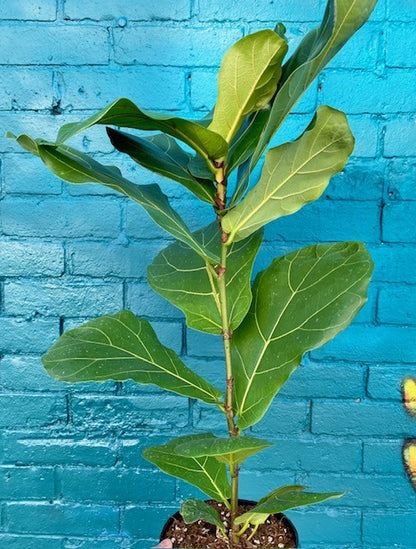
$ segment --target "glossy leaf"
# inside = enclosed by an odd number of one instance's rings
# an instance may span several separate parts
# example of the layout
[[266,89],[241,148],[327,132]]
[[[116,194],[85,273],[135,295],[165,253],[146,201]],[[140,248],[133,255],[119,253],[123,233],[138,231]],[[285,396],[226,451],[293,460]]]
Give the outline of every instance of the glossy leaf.
[[264,523],[271,514],[282,513],[290,509],[317,504],[332,499],[336,499],[342,497],[345,493],[322,493],[304,492],[304,487],[298,486],[288,486],[274,491],[270,495],[263,498],[260,503],[246,513],[236,518],[236,524],[242,524],[249,522],[255,525]]
[[190,247],[209,261],[215,263],[219,261],[219,257],[204,249],[203,245],[193,237],[185,223],[179,215],[171,206],[167,198],[158,185],[137,185],[124,178],[117,167],[103,165],[87,155],[65,145],[56,146],[39,140],[35,140],[24,134],[16,138],[20,145],[27,149],[31,147],[36,149],[36,153],[53,173],[64,180],[73,183],[80,183],[95,182],[111,188],[127,196],[140,204],[157,224],[181,241],[187,243]]
[[196,398],[211,404],[216,404],[221,396],[221,392],[188,368],[173,351],[161,344],[149,322],[138,318],[128,311],[122,311],[114,315],[106,315],[88,322],[77,328],[65,332],[43,357],[42,361],[50,376],[58,380],[72,383],[77,382],[113,380],[118,381],[132,380],[142,384],[152,384],[190,398]]
[[176,449],[179,445],[207,437],[207,434],[180,437],[164,445],[147,448],[143,452],[143,457],[150,462],[154,464],[166,473],[181,479],[197,487],[208,496],[218,501],[223,501],[228,507],[228,499],[230,496],[230,486],[227,475],[225,464],[218,462],[215,458],[206,456],[201,458],[185,457],[176,453]]
[[407,377],[403,380],[402,387],[402,393],[403,403],[406,410],[412,416],[416,417],[416,378]]
[[212,120],[209,129],[223,136],[225,140],[229,143],[242,123],[245,116],[266,106],[274,94],[282,71],[281,64],[287,50],[287,42],[280,36],[267,28],[244,37],[237,42],[228,50],[223,59],[218,78],[218,96]]
[[212,181],[199,180],[191,175],[188,169],[188,165],[193,155],[186,152],[178,145],[174,139],[167,135],[163,134],[159,134],[145,138],[132,135],[111,128],[107,128],[107,132],[114,147],[119,151],[128,154],[134,161],[148,169],[163,176],[171,179],[180,183],[202,200],[214,204],[215,188]]
[[225,526],[221,521],[217,510],[202,500],[194,499],[189,499],[184,502],[181,507],[180,512],[186,524],[193,523],[200,520],[216,526],[225,536]]
[[368,19],[378,0],[328,0],[327,6],[321,26],[313,30],[305,36],[289,60],[285,63],[276,95],[273,101],[269,119],[259,140],[251,162],[252,168],[257,163],[271,139],[293,107],[305,91],[322,70],[351,37]]
[[303,354],[324,344],[349,325],[366,301],[368,284],[373,270],[373,263],[364,245],[358,242],[344,242],[331,244],[319,244],[307,247],[274,260],[271,265],[257,276],[253,288],[253,301],[249,312],[242,324],[234,333],[232,341],[232,350],[234,370],[234,398],[240,428],[246,428],[260,421],[274,397],[300,363]]
[[269,222],[297,211],[306,204],[317,199],[328,185],[330,178],[342,169],[353,149],[354,141],[345,114],[329,107],[325,106],[319,108],[309,127],[297,141],[284,144],[268,151],[260,178],[256,185],[247,195],[242,202],[224,216],[222,220],[222,227],[229,235],[229,242],[245,238]]
[[222,137],[199,123],[174,116],[149,112],[138,108],[134,103],[127,99],[123,98],[117,100],[96,114],[83,121],[65,124],[59,131],[56,142],[62,143],[78,133],[85,130],[94,125],[111,125],[142,130],[160,131],[180,140],[186,143],[206,159],[222,159],[227,155],[228,145]]
[[[160,252],[148,268],[148,281],[151,287],[158,293],[183,311],[188,325],[193,328],[208,333],[218,334],[222,333],[222,328],[216,271],[205,260],[188,246],[182,243],[175,242]],[[253,263],[262,240],[262,235],[261,231],[254,234],[242,243],[236,243],[230,246],[227,259],[227,278],[226,276],[228,318],[231,328],[235,329],[241,322],[249,309],[251,301],[251,293],[250,280]],[[194,233],[195,240],[201,242],[211,255],[219,255],[221,245],[221,236],[217,223],[213,223],[207,227]]]
[[198,440],[189,441],[176,447],[176,452],[185,457],[192,457],[199,458],[205,456],[215,457],[219,462],[232,464],[244,462],[249,457],[270,446],[269,442],[261,439],[245,436],[221,438],[214,437],[209,432],[203,439],[202,435]]

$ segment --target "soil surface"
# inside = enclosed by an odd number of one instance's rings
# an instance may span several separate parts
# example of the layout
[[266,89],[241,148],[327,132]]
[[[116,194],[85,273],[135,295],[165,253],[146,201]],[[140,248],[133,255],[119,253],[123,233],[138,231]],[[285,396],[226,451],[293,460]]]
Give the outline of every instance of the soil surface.
[[[167,531],[165,537],[170,539],[174,548],[181,548],[185,549],[198,548],[229,549],[228,543],[226,539],[217,536],[216,527],[203,521],[198,521],[191,524],[186,524],[181,517],[178,519],[174,518],[173,523]],[[257,531],[249,542],[247,539],[253,531],[250,526],[240,538],[240,543],[237,549],[284,548],[297,548],[296,540],[293,528],[287,518],[283,515],[271,515],[264,524],[260,525]],[[230,527],[230,513],[223,503],[208,501],[207,503],[216,509],[219,513],[222,521],[226,527],[227,534]],[[254,505],[243,504],[239,506],[239,514],[249,511]]]

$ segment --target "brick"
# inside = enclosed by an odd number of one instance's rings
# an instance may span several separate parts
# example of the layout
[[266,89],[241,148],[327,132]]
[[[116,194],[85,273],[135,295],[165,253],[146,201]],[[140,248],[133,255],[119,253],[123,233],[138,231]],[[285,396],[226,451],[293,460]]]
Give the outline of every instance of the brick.
[[407,512],[398,512],[380,513],[367,511],[363,514],[363,538],[364,542],[372,544],[383,544],[390,543],[395,545],[399,544],[403,544],[410,549],[416,545],[410,536],[416,530],[416,517],[413,511]]
[[162,506],[164,507],[155,506],[149,507],[127,506],[123,513],[121,526],[123,532],[132,537],[139,538],[158,538],[163,526],[170,516],[177,511],[178,511],[179,505]]
[[66,423],[66,404],[64,396],[40,395],[31,395],[14,393],[9,395],[5,394],[0,395],[0,427],[7,429],[45,427]]
[[323,11],[323,2],[320,0],[312,0],[305,5],[294,2],[283,4],[273,1],[266,3],[255,4],[243,1],[237,4],[231,0],[225,0],[219,4],[214,4],[208,0],[200,0],[199,4],[198,19],[202,21],[225,21],[229,20],[234,21],[284,21],[320,21]]
[[368,473],[386,473],[402,475],[403,473],[402,450],[403,440],[393,440],[389,441],[371,440],[373,441],[364,442],[363,453],[363,470]]
[[152,464],[142,457],[142,453],[145,448],[153,446],[162,445],[168,442],[173,437],[169,435],[164,435],[149,436],[147,433],[138,439],[126,439],[122,440],[122,445],[121,452],[123,465],[127,467],[138,468],[136,467],[147,468],[153,468]]
[[416,235],[410,223],[403,223],[402,220],[407,219],[412,219],[416,212],[416,202],[409,202],[396,203],[392,202],[385,205],[383,211],[383,240],[387,242],[416,242]]
[[389,245],[383,244],[379,246],[371,248],[371,253],[375,263],[374,280],[389,282],[399,282],[416,283],[416,270],[413,268],[416,260],[416,249],[410,246],[396,245]]
[[63,549],[119,549],[126,542],[126,538],[121,538],[117,536],[111,536],[111,540],[104,540],[102,537],[98,540],[87,540],[78,538],[74,539],[65,539],[64,542]]
[[27,353],[41,353],[45,351],[52,345],[59,335],[59,324],[58,319],[48,319],[36,318],[32,319],[0,317],[0,332],[2,336],[0,350],[0,355],[8,352]]
[[53,199],[47,199],[36,202],[24,199],[15,199],[3,200],[0,204],[0,216],[3,226],[3,232],[8,235],[19,236],[58,237],[66,238],[77,237],[92,237],[96,238],[117,237],[119,230],[120,207],[117,202],[98,198],[91,200],[73,201]]
[[416,296],[413,286],[400,287],[389,285],[389,287],[380,289],[378,304],[378,322],[385,324],[397,324],[402,325],[407,324],[414,325],[416,322]]
[[225,51],[242,36],[242,32],[236,28],[218,29],[195,28],[173,27],[168,26],[158,27],[154,26],[144,27],[131,26],[124,29],[114,29],[115,47],[115,59],[117,63],[127,64],[187,66],[191,65],[208,66],[219,66]]
[[188,424],[188,404],[187,399],[179,396],[163,395],[159,394],[152,395],[130,396],[74,396],[72,403],[73,421],[75,426],[90,431],[103,429],[107,432],[110,428],[137,429],[154,429],[156,426],[158,430],[177,428],[182,428]]
[[[89,243],[82,242],[70,244],[67,248],[67,255],[69,266],[69,272],[73,275],[84,275],[96,277],[103,277],[142,278],[146,276],[147,267],[161,248],[160,244],[146,243],[142,243],[138,244],[125,242],[121,243],[117,242],[111,243]],[[101,259],[97,263],[97,258]]]
[[299,474],[297,481],[308,486],[313,486],[313,489],[319,492],[336,491],[348,491],[341,498],[330,502],[331,507],[360,507],[374,509],[406,508],[408,505],[413,506],[416,502],[416,495],[407,479],[405,475],[395,476],[389,475],[377,476],[373,474],[355,474],[353,475],[344,473],[341,475],[327,474]]
[[353,134],[355,138],[355,145],[353,153],[353,157],[368,157],[373,158],[377,156],[378,147],[379,133],[380,133],[378,120],[369,115],[349,115],[348,120]]
[[369,374],[367,384],[367,392],[370,397],[376,399],[388,399],[401,400],[401,381],[407,376],[412,375],[412,366],[374,364],[369,366]]
[[[352,114],[369,113],[375,114],[384,113],[397,113],[414,112],[416,108],[416,84],[411,70],[389,69],[382,75],[378,75],[373,72],[337,71],[327,71],[323,80],[321,98],[323,103],[328,104]],[[348,88],[348,95],[342,92]],[[371,96],[365,91],[371,89]]]
[[175,480],[159,472],[145,473],[132,470],[110,469],[102,469],[79,467],[80,468],[66,467],[58,471],[63,496],[65,500],[80,501],[105,502],[114,502],[123,505],[130,502],[157,501],[172,501],[175,496]]
[[[377,63],[379,42],[381,34],[380,29],[375,25],[368,23],[361,28],[347,43],[328,65],[330,68],[357,69],[367,69],[374,70]],[[349,88],[344,88],[342,95],[349,96]],[[348,89],[348,93],[344,92]]]
[[49,376],[42,365],[39,357],[27,356],[17,356],[10,355],[0,358],[0,383],[3,389],[22,391],[63,391],[67,387],[64,384],[54,380]]
[[8,195],[20,194],[39,195],[57,195],[61,193],[62,183],[57,177],[44,167],[40,159],[35,156],[31,156],[24,154],[10,154],[3,157],[4,188]]
[[2,72],[2,86],[0,89],[0,110],[36,110],[47,109],[51,107],[53,98],[52,83],[52,72],[48,70],[9,69]]
[[360,402],[348,401],[314,401],[312,411],[312,432],[316,434],[325,434],[381,437],[386,436],[406,436],[414,427],[411,419],[402,408],[395,403],[364,401]]
[[403,362],[410,363],[414,361],[416,356],[413,350],[412,343],[416,335],[416,331],[414,328],[390,326],[368,326],[354,325],[349,328],[323,347],[315,351],[312,351],[312,357],[322,360],[342,360],[355,362],[359,361],[370,362],[378,361],[381,362]]
[[133,4],[127,0],[104,0],[97,4],[86,3],[79,0],[66,0],[65,5],[65,14],[67,18],[75,20],[80,19],[105,20],[116,19],[122,15],[133,21],[138,20],[150,21],[159,20],[181,20],[188,19],[190,15],[190,0],[179,0],[173,4],[169,3],[163,3],[159,4],[149,0],[143,0],[138,3]]
[[373,160],[363,159],[355,159],[349,161],[345,169],[333,177],[329,185],[325,191],[324,196],[331,199],[340,200],[357,200],[361,201],[374,200],[380,200],[383,196],[384,172],[384,166],[379,164],[375,166]]
[[183,318],[182,312],[152,290],[147,283],[142,283],[128,282],[127,287],[126,304],[128,309],[132,311],[139,316],[154,318],[155,317],[172,319]]
[[187,353],[192,356],[201,357],[211,357],[222,358],[223,354],[222,343],[218,336],[216,336],[187,328],[187,335],[186,339],[187,345]]
[[24,499],[52,499],[54,496],[54,472],[52,468],[17,467],[5,466],[0,466],[0,500],[10,501]]
[[390,21],[398,21],[407,22],[416,21],[416,4],[412,1],[404,2],[403,4],[395,2],[394,0],[387,0],[387,19]]
[[333,363],[329,364],[310,364],[302,365],[289,379],[282,389],[281,394],[285,396],[308,398],[317,398],[321,397],[334,398],[355,398],[363,396],[365,368],[359,364],[352,364]]
[[250,469],[261,470],[275,469],[280,470],[309,471],[319,471],[323,473],[337,473],[341,471],[356,472],[360,470],[362,461],[361,442],[346,440],[340,437],[326,438],[305,435],[288,438],[286,434],[285,436],[267,438],[274,445],[249,459],[248,465]]
[[36,437],[36,432],[31,433],[23,432],[10,432],[3,435],[3,463],[19,465],[77,465],[85,467],[92,466],[113,466],[117,458],[114,444],[106,440],[89,438],[85,439],[77,439],[65,437],[57,438],[47,434],[47,438]]
[[166,68],[140,67],[129,69],[109,68],[97,70],[86,67],[74,69],[68,69],[59,72],[57,78],[61,89],[62,97],[61,108],[92,109],[100,109],[120,97],[127,97],[133,101],[142,108],[154,110],[164,110],[179,109],[184,106],[185,96],[185,73],[181,70]]
[[400,115],[393,118],[387,118],[384,140],[384,156],[389,157],[397,157],[414,156],[414,144],[416,137],[416,118]]
[[[386,65],[390,67],[415,67],[416,63],[412,56],[408,56],[408,52],[413,50],[416,45],[416,39],[414,34],[412,31],[412,25],[403,23],[392,23],[387,27],[386,36]],[[400,47],[397,46],[399,43]]]
[[108,506],[97,506],[58,504],[38,504],[12,503],[7,505],[8,527],[10,532],[22,533],[41,534],[82,535],[87,531],[91,537],[102,534],[111,535],[118,533],[118,510]]
[[4,534],[0,534],[0,546],[8,547],[6,549],[38,549],[42,546],[42,549],[57,549],[60,543],[60,539],[56,537],[24,536]]
[[[106,64],[108,60],[108,36],[105,28],[89,25],[85,25],[81,27],[70,26],[34,25],[27,24],[23,25],[10,25],[3,30],[0,40],[0,64],[13,65],[62,65]],[[32,45],[36,43],[36,49]]]
[[387,177],[387,188],[389,199],[406,200],[416,200],[416,161],[409,159],[400,159],[398,160],[392,160],[388,166]]
[[0,276],[15,277],[22,276],[39,277],[48,276],[60,276],[64,270],[64,253],[62,245],[49,242],[34,242],[36,241],[25,242],[3,239],[0,243],[0,255],[1,259]]
[[284,217],[266,227],[265,234],[265,240],[277,240],[303,242],[358,240],[366,242],[375,242],[379,241],[380,225],[380,213],[379,206],[374,202],[353,202],[326,200],[322,199],[317,202],[306,206],[293,215]]
[[73,282],[40,282],[36,281],[12,282],[6,283],[5,288],[4,305],[6,313],[11,315],[18,314],[28,314],[33,315],[37,313],[45,316],[74,317],[96,316],[118,312],[122,307],[122,286],[118,283],[92,283],[81,279]]
[[322,543],[335,544],[340,543],[348,544],[360,542],[360,511],[348,511],[331,508],[331,502],[329,501],[327,509],[322,506],[318,509],[313,511],[293,510],[287,514],[296,526],[302,544],[306,543],[308,548],[310,543]]

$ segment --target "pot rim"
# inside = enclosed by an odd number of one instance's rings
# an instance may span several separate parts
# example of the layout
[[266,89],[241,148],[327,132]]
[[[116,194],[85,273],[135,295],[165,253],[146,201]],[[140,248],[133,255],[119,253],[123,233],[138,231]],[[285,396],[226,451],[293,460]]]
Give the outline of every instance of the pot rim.
[[[160,536],[160,541],[165,540],[167,530],[169,529],[175,519],[180,519],[181,515],[179,510],[173,514],[168,518],[163,527]],[[284,517],[293,531],[296,545],[298,547],[299,540],[298,536],[298,532],[293,523],[285,514],[281,513],[277,513],[273,515],[280,518]],[[238,499],[239,504],[254,505],[258,503],[252,500],[242,499]],[[205,500],[205,502],[216,501],[211,499],[209,500]]]

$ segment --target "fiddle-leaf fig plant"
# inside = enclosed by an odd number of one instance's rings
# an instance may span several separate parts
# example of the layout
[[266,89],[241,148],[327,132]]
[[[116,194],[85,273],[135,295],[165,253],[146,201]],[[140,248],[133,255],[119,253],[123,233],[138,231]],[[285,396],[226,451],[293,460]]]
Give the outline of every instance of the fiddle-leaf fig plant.
[[[278,22],[274,30],[260,30],[241,39],[227,51],[218,74],[218,101],[212,112],[200,121],[143,111],[128,99],[119,99],[87,120],[63,125],[55,141],[9,134],[25,149],[37,155],[56,176],[75,184],[95,182],[116,190],[142,205],[153,220],[176,240],[159,253],[148,269],[148,282],[155,291],[184,312],[189,327],[217,336],[225,357],[224,383],[214,386],[190,369],[175,352],[162,344],[149,322],[126,311],[100,317],[64,333],[42,359],[50,376],[69,383],[111,380],[151,384],[217,408],[219,421],[225,420],[227,436],[219,437],[210,433],[182,436],[162,445],[145,449],[144,457],[167,473],[189,482],[230,511],[230,526],[226,529],[215,508],[195,498],[184,503],[181,511],[185,522],[204,521],[217,526],[217,532],[236,548],[245,532],[251,535],[272,514],[342,496],[338,493],[315,494],[298,485],[277,488],[246,513],[238,515],[239,472],[246,459],[271,445],[268,441],[250,436],[248,429],[260,421],[291,374],[298,368],[304,354],[325,344],[348,325],[364,305],[374,264],[363,243],[353,241],[311,245],[273,260],[251,283],[252,268],[263,238],[264,225],[295,212],[322,195],[333,175],[342,170],[352,152],[354,140],[345,114],[329,106],[320,106],[304,133],[297,140],[265,150],[298,99],[332,58],[368,18],[377,0],[329,0],[321,26],[307,34],[289,58],[284,25]],[[193,233],[157,184],[136,184],[125,178],[117,167],[106,165],[66,144],[71,137],[95,125],[105,125],[113,147],[151,171],[175,181],[211,208],[212,217],[206,226]],[[259,179],[254,182],[254,168],[266,153]],[[127,133],[124,129],[141,130],[141,134]],[[228,183],[231,172],[235,171],[233,182]]]

